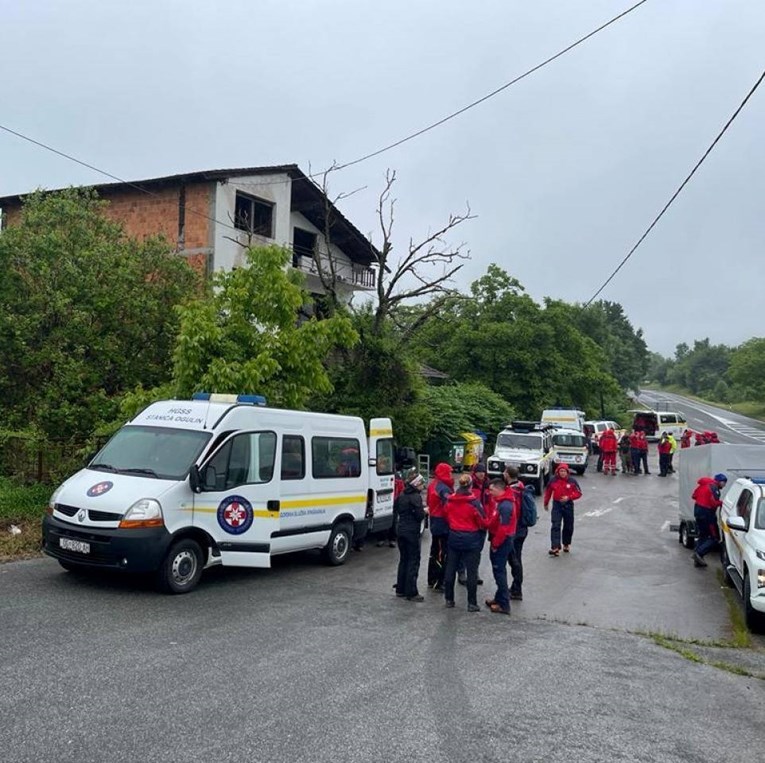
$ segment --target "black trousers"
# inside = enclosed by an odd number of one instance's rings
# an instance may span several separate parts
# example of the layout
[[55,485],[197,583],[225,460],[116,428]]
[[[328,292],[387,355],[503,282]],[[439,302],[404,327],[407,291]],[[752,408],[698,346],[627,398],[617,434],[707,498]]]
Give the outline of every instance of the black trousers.
[[671,466],[670,458],[671,459],[670,454],[659,453],[659,464],[660,476],[667,476],[670,470]]
[[477,605],[477,582],[481,551],[480,547],[470,551],[449,548],[444,579],[444,596],[446,601],[454,601],[455,578],[461,563],[465,566],[467,577],[466,587],[468,604]]
[[419,534],[415,535],[398,535],[399,561],[396,588],[396,593],[409,597],[418,595],[417,581],[419,572],[421,553],[421,540]]
[[438,585],[443,585],[447,556],[447,548],[448,534],[432,536],[431,541],[428,569],[428,585],[432,587]]
[[508,564],[510,568],[512,577],[512,582],[510,586],[510,594],[522,594],[523,575],[522,552],[523,546],[527,536],[520,536],[516,535],[513,540],[513,547],[508,558]]

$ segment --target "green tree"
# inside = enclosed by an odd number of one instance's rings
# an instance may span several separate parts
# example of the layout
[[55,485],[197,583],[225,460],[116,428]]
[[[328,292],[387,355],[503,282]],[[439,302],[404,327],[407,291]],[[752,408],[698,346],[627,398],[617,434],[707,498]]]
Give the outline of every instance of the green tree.
[[728,375],[730,379],[737,387],[751,391],[755,398],[761,400],[765,399],[765,338],[752,338],[733,350],[731,354]]
[[298,313],[309,301],[302,274],[286,266],[292,254],[283,247],[251,247],[245,254],[245,267],[214,274],[212,295],[179,308],[181,323],[174,359],[175,395],[186,397],[199,390],[222,393],[248,393],[265,395],[271,405],[289,408],[304,408],[311,395],[331,392],[332,386],[323,362],[334,349],[351,347],[359,339],[348,317],[340,314],[324,320],[312,319],[299,323]]
[[193,295],[199,281],[194,271],[160,238],[139,242],[126,236],[121,227],[104,217],[105,204],[90,190],[70,190],[55,194],[39,192],[25,200],[20,223],[0,233],[0,389],[3,411],[3,426],[36,430],[53,439],[81,439],[89,434],[99,421],[115,416],[119,394],[141,383],[150,387],[168,381],[172,369],[171,356],[179,320],[174,307]]
[[432,418],[430,435],[454,436],[466,431],[482,430],[493,437],[503,429],[514,416],[514,408],[500,396],[484,385],[476,382],[462,383],[456,382],[441,386],[431,386],[426,389],[424,398]]

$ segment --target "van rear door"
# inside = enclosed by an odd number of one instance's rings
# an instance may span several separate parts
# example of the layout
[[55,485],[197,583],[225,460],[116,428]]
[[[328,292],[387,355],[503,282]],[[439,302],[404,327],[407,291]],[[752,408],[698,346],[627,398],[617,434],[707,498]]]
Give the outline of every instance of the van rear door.
[[369,429],[369,483],[367,517],[374,517],[373,531],[384,530],[389,528],[393,522],[394,480],[395,466],[395,458],[392,425],[389,418],[375,418],[370,420]]
[[226,565],[248,567],[271,567],[271,538],[280,528],[280,451],[277,434],[272,431],[236,432],[226,439],[200,468],[200,493],[194,495],[193,524],[207,532],[216,542],[220,550],[222,563]]

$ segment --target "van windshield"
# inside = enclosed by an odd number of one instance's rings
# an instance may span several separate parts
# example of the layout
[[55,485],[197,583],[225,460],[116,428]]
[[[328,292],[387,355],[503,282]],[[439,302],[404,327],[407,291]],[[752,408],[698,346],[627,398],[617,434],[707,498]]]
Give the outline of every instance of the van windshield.
[[586,445],[586,439],[584,435],[573,433],[567,434],[555,434],[553,437],[554,444],[559,447],[571,447],[584,448]]
[[540,435],[536,434],[502,433],[498,435],[496,444],[497,448],[512,449],[541,450],[542,446],[542,440]]
[[211,436],[210,432],[162,427],[138,426],[125,426],[115,434],[87,467],[94,470],[171,480],[180,480],[184,478]]

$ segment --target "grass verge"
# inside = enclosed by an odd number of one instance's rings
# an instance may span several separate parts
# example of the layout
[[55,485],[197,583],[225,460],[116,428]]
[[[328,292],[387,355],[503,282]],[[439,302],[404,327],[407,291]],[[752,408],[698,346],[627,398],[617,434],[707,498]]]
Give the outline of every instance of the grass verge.
[[50,486],[37,484],[30,486],[19,485],[5,478],[0,478],[0,563],[38,556],[40,552],[41,531],[40,524],[49,498],[52,491]]

